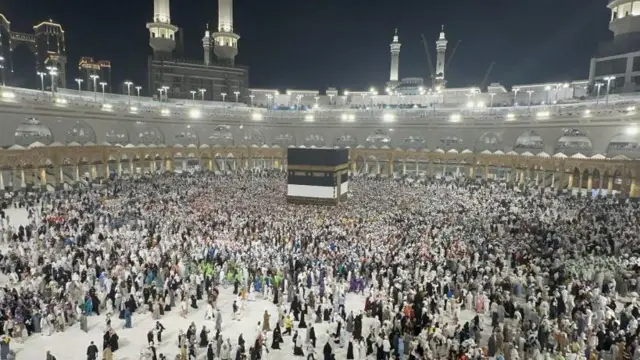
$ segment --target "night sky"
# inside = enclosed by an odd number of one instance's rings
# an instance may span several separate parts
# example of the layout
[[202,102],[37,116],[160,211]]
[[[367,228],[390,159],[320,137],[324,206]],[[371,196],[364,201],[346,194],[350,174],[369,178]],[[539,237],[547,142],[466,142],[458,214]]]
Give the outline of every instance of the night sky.
[[[491,61],[497,62],[488,81],[506,85],[588,78],[589,57],[595,52],[598,42],[609,40],[608,21],[610,16],[604,0],[460,0],[454,1],[394,0],[276,0],[270,1],[234,0],[234,27],[240,37],[237,63],[250,66],[250,86],[256,88],[271,88],[324,89],[329,86],[345,89],[362,89],[373,85],[381,86],[389,77],[389,44],[397,26],[402,44],[400,59],[400,77],[418,76],[426,78],[428,73],[426,58],[419,38],[422,32],[431,43],[431,54],[435,56],[435,41],[443,23],[449,42],[449,52],[458,40],[463,40],[448,70],[449,87],[478,85]],[[76,65],[80,55],[113,61],[113,82],[117,84],[127,79],[145,84],[146,59],[150,51],[146,24],[152,17],[153,0],[2,0],[0,10],[12,23],[12,30],[28,32],[34,24],[50,18],[62,24],[67,36],[69,80],[76,76]],[[217,25],[217,1],[173,0],[171,6],[172,22],[184,30],[186,57],[203,59],[201,41],[206,24]],[[26,61],[19,61],[15,71],[33,71]],[[15,54],[21,60],[25,57],[24,49]]]

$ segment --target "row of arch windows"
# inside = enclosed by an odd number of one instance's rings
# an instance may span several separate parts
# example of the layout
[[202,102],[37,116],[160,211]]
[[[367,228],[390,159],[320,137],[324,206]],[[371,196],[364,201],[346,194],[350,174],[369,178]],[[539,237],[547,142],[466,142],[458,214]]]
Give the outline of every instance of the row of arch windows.
[[[259,130],[252,128],[246,130],[238,143],[234,137],[229,126],[217,126],[203,143],[222,146],[245,145],[270,145],[282,147],[301,145],[308,147],[336,146],[341,147],[355,147],[359,146],[381,148],[392,148],[396,147],[419,150],[427,148],[426,140],[420,136],[408,136],[400,143],[394,143],[390,135],[384,130],[378,129],[365,138],[362,144],[353,135],[345,134],[329,141],[319,134],[311,134],[299,141],[290,133],[286,132],[276,135],[271,144],[267,144],[263,135]],[[124,130],[111,129],[106,133],[104,141],[113,144],[165,144],[165,138],[159,130],[150,126],[143,125],[131,139]],[[48,145],[54,142],[51,130],[34,118],[27,118],[15,131],[15,143],[25,147],[37,142]],[[562,137],[558,140],[555,150],[569,155],[580,152],[588,156],[593,149],[591,141],[584,133],[576,129],[565,129]],[[65,143],[97,143],[94,131],[88,124],[78,120],[65,134]],[[609,144],[608,153],[640,152],[640,137],[622,134],[613,138]],[[530,130],[519,136],[514,145],[516,151],[541,152],[545,146],[542,137],[534,131]],[[500,134],[495,132],[486,132],[479,137],[473,147],[477,151],[488,150],[492,151],[503,150],[505,145]],[[180,144],[184,146],[202,143],[195,130],[187,129],[176,134],[170,144]],[[454,135],[442,137],[436,147],[446,150],[459,149],[464,146],[464,140]]]

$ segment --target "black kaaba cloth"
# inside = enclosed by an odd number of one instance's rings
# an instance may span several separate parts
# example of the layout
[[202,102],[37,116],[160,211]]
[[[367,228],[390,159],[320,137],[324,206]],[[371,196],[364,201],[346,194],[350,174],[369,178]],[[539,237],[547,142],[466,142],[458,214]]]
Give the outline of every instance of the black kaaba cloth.
[[287,165],[288,176],[287,187],[287,201],[293,203],[336,204],[348,194],[348,170],[349,152],[345,149],[318,149],[312,148],[306,149],[288,148]]

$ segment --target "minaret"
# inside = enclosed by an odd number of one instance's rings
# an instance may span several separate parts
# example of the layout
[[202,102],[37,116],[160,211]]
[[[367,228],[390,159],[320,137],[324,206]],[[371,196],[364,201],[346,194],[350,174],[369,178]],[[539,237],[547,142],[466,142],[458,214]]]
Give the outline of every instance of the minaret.
[[389,86],[394,86],[398,84],[399,72],[399,59],[401,44],[398,37],[397,29],[396,28],[392,43],[390,45],[391,58],[390,69],[390,73]]
[[170,13],[170,0],[154,0],[154,10],[153,21],[146,25],[150,32],[150,45],[154,52],[154,58],[159,59],[166,59],[170,58],[172,53],[176,46],[176,42],[175,35],[179,28],[171,24]]
[[436,73],[435,78],[436,82],[436,86],[440,86],[442,87],[446,84],[445,77],[445,59],[447,46],[448,42],[446,39],[444,30],[444,26],[443,24],[441,30],[439,38],[436,42],[436,49],[437,53],[436,64]]
[[213,34],[214,48],[214,52],[219,61],[233,66],[234,63],[234,59],[238,52],[237,43],[240,38],[241,37],[233,32],[233,0],[219,0],[218,31]]
[[202,41],[204,52],[204,61],[205,65],[209,65],[210,63],[211,49],[211,43],[212,39],[211,38],[208,23],[207,26],[204,37],[203,37]]

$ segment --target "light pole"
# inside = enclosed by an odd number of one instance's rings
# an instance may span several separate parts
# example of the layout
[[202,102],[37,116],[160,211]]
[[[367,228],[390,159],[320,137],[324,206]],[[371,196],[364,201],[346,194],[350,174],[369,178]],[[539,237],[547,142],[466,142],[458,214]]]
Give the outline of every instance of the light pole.
[[44,82],[44,76],[47,75],[43,72],[37,72],[37,75],[39,75],[41,80],[41,89],[43,93],[45,91]]
[[256,95],[251,94],[250,96],[249,94],[250,102],[250,107],[253,107],[253,100],[255,96]]
[[235,95],[236,103],[240,102],[239,101],[239,96],[240,92],[236,91],[235,90],[234,95]]
[[545,86],[546,95],[546,99],[545,104],[548,104],[549,102],[549,91],[551,90],[551,86],[547,85],[548,86]]
[[[275,97],[271,94],[267,94],[267,100],[268,98],[267,106],[268,110],[273,110],[271,109],[275,106],[273,105],[269,105],[272,103],[272,99],[275,99],[273,98]],[[275,100],[273,102],[274,104]]]
[[168,102],[168,92],[169,86],[165,86],[167,85],[163,86],[162,87],[163,91],[164,90],[165,97],[165,101]]
[[340,97],[343,99],[343,106],[347,107],[346,106],[347,99],[347,95],[344,95]]
[[607,106],[608,104],[610,89],[610,85],[611,81],[616,79],[616,77],[614,76],[607,76],[609,77],[605,77],[604,80],[607,81],[606,98],[605,104],[606,102]]
[[195,105],[195,97],[196,91],[192,90],[190,92],[192,96],[192,100]]
[[76,78],[75,81],[77,82],[78,86],[78,92],[81,93],[81,85],[83,81],[84,80],[80,78]]
[[318,103],[319,99],[319,96],[315,96],[314,98],[315,102],[315,106],[316,108],[320,105]]
[[335,95],[334,94],[330,94],[328,95],[330,99],[330,105],[333,105],[333,100],[332,100]]
[[46,68],[49,72],[50,77],[51,75],[51,92],[52,96],[54,95],[55,91],[55,78],[58,74],[57,73],[57,68],[53,66],[50,66]]
[[142,88],[141,86],[136,86],[135,89],[137,92],[137,96],[139,99],[140,95],[140,92]]
[[105,86],[108,84],[105,82],[100,82],[99,84],[101,85],[102,89],[103,98],[102,100],[104,104],[105,101]]
[[93,74],[89,76],[93,81],[94,100],[95,101],[97,102],[97,81],[99,78],[99,76],[95,74]]
[[531,90],[527,90],[528,96],[528,109],[530,109],[532,100],[532,93],[535,91]]
[[223,99],[223,103],[224,103],[227,95],[227,93],[221,93],[221,95]]
[[201,96],[201,100],[204,101],[204,98],[206,90],[205,88],[201,88],[197,90],[199,91]]
[[596,106],[598,106],[599,102],[599,96],[601,87],[605,84],[599,82],[595,84],[595,85],[597,89],[596,102]]
[[489,94],[491,98],[490,103],[490,108],[494,107],[493,106],[494,98],[496,94],[495,93],[491,93]]
[[133,84],[132,82],[127,80],[123,83],[127,86],[127,91],[128,97],[129,107],[131,107],[131,87]]
[[3,56],[0,56],[0,75],[2,76],[2,80],[1,85],[4,86],[5,86],[5,84],[4,61],[5,60]]
[[297,110],[300,110],[301,102],[302,97],[303,99],[303,95],[298,95],[296,96],[297,100]]
[[518,106],[517,105],[517,94],[520,90],[520,88],[515,88],[513,89],[514,95],[514,107]]

